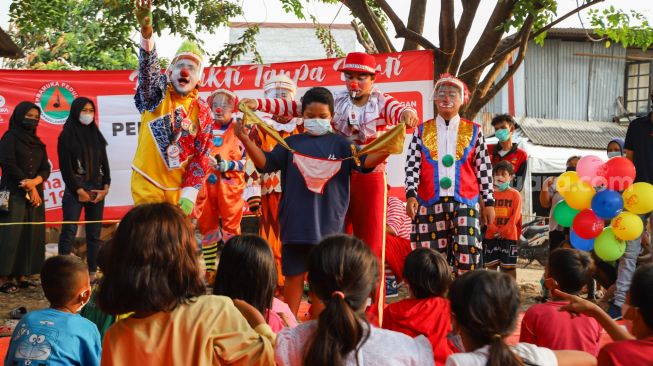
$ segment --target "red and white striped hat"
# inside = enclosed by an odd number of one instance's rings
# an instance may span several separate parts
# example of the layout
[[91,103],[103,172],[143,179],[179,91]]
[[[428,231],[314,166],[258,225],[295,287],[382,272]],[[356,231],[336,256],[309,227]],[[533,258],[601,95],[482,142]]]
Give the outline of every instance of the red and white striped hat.
[[376,62],[374,56],[361,52],[350,52],[346,57],[344,63],[338,70],[340,72],[344,72],[348,71],[353,72],[360,72],[364,73],[375,74],[379,72],[376,69]]

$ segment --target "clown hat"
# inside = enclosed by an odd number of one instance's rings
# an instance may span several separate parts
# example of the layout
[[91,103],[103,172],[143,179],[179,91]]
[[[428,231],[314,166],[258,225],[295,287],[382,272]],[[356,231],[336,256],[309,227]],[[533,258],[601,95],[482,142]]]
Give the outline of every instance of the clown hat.
[[348,71],[353,72],[359,72],[364,73],[375,74],[379,73],[376,69],[376,62],[374,56],[361,52],[352,52],[347,55],[343,64],[338,70],[340,72],[344,72]]
[[278,74],[268,79],[265,83],[263,88],[265,92],[272,89],[285,89],[291,92],[293,95],[296,94],[296,85],[294,81],[285,74]]
[[436,82],[434,86],[432,94],[434,98],[438,88],[442,86],[447,85],[452,86],[458,88],[462,99],[464,104],[468,102],[470,98],[470,93],[466,84],[461,80],[448,73],[440,74],[440,78]]
[[214,98],[220,94],[226,95],[227,96],[233,100],[233,105],[234,111],[237,107],[238,103],[238,99],[237,95],[233,92],[227,89],[217,89],[210,94],[207,99],[207,103],[208,103],[210,107],[212,103]]
[[201,69],[203,62],[203,53],[197,44],[191,41],[186,40],[182,43],[177,52],[171,63],[174,64],[178,61],[182,59],[188,59],[193,61],[197,63]]

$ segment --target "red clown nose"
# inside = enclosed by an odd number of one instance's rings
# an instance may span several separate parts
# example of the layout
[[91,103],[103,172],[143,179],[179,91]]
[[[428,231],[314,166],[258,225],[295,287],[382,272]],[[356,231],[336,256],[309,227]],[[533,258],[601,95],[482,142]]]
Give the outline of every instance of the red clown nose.
[[223,109],[219,107],[215,109],[215,111],[217,114],[221,114],[223,111]]
[[359,86],[357,81],[353,81],[349,84],[350,88],[351,89],[358,89]]
[[183,68],[182,70],[181,68],[180,75],[181,77],[188,78],[190,76],[190,72],[187,69]]

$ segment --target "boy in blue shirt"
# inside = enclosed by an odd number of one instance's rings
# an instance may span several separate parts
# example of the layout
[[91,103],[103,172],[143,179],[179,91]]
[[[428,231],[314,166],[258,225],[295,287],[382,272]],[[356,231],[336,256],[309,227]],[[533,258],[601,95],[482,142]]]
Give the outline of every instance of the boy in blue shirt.
[[303,290],[303,282],[310,250],[325,236],[344,232],[345,219],[350,197],[350,177],[353,170],[361,170],[367,173],[387,158],[388,154],[374,153],[361,157],[361,167],[357,166],[352,156],[352,143],[343,136],[332,133],[331,121],[334,113],[334,99],[330,91],[322,87],[316,87],[307,91],[302,100],[302,107],[304,132],[284,139],[293,152],[278,144],[271,152],[263,152],[250,138],[241,123],[236,124],[236,134],[243,143],[247,154],[260,172],[281,171],[282,196],[278,213],[282,246],[282,272],[285,277],[284,296],[292,312],[296,315],[299,307]]
[[50,257],[44,263],[41,270],[41,280],[44,293],[50,304],[50,308],[29,312],[23,317],[15,328],[4,364],[5,366],[24,365],[100,365],[101,342],[98,330],[94,324],[76,313],[89,301],[91,289],[88,271],[85,263],[77,257],[69,255]]

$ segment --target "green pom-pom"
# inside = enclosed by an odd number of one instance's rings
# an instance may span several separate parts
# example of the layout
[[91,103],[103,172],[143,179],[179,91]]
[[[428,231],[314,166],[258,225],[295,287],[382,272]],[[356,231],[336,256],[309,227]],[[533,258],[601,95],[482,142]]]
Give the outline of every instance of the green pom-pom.
[[452,182],[451,178],[447,177],[442,177],[439,182],[441,187],[445,189],[447,189],[451,187],[452,186]]
[[454,161],[454,159],[452,155],[450,154],[448,154],[444,156],[442,160],[443,164],[445,167],[449,167],[453,165]]

